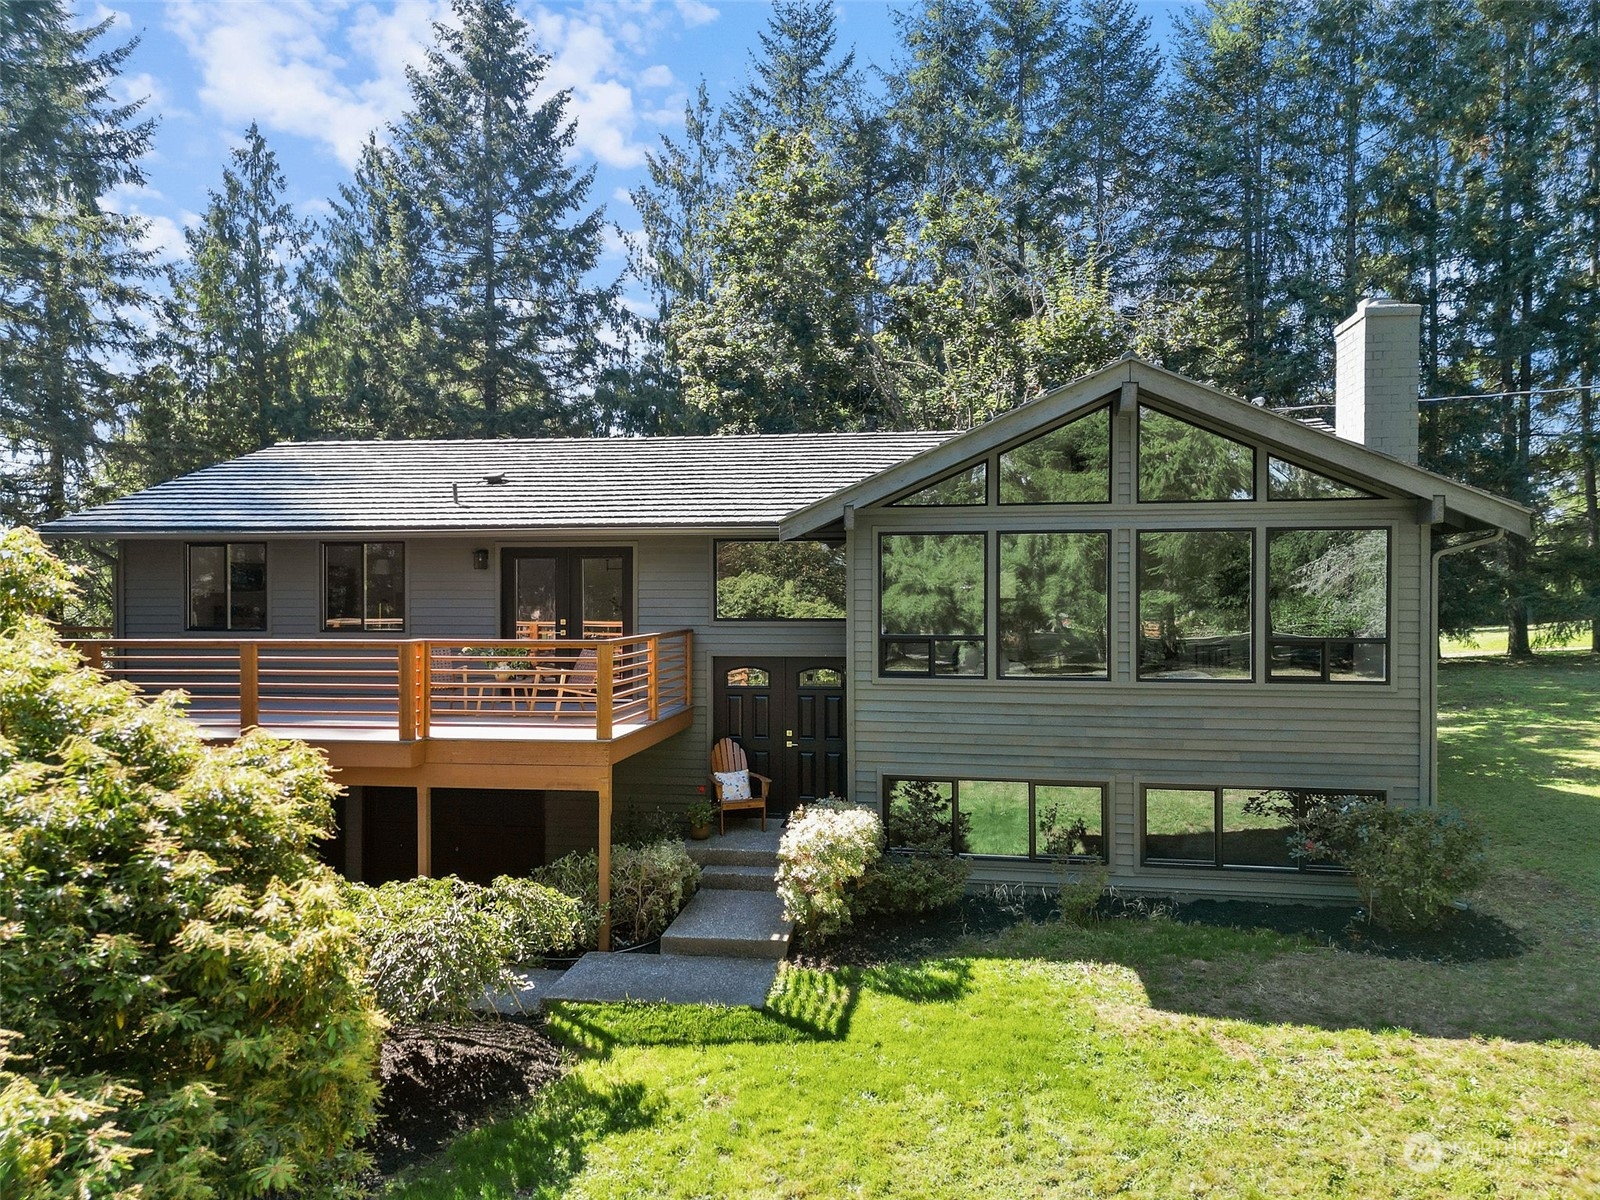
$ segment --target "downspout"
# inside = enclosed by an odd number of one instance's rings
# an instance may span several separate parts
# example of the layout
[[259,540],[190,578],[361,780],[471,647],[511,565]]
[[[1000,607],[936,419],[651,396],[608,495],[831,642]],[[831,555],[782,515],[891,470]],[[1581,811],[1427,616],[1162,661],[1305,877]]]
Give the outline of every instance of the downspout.
[[1439,649],[1438,608],[1440,561],[1445,556],[1498,543],[1505,538],[1507,530],[1497,529],[1488,534],[1442,547],[1431,552],[1430,591],[1428,610],[1428,635],[1425,643],[1429,659],[1424,714],[1426,727],[1423,748],[1427,758],[1428,789],[1427,807],[1436,808],[1438,804],[1437,706]]

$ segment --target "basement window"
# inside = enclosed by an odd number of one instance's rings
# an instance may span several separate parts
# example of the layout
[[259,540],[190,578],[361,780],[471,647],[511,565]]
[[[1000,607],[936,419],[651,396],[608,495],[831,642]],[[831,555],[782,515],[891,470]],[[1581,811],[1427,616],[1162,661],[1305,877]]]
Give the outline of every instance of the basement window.
[[1004,780],[903,778],[887,780],[884,815],[887,842],[892,849],[989,857],[1044,860],[1105,861],[1105,841],[1107,788],[1102,784],[1063,783]]
[[1313,872],[1341,872],[1345,869],[1330,857],[1323,840],[1327,817],[1352,804],[1383,803],[1385,793],[1373,791],[1328,791],[1309,789],[1254,789],[1151,786],[1143,789],[1142,820],[1142,863],[1147,866],[1182,868],[1267,870]]

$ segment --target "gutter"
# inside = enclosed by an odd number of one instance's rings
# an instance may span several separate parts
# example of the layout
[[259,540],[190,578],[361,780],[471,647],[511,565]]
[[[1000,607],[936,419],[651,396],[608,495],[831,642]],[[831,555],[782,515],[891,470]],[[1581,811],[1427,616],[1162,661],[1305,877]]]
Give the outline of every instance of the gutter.
[[1438,610],[1440,562],[1445,556],[1496,544],[1506,538],[1508,530],[1498,528],[1489,533],[1431,551],[1426,645],[1429,659],[1428,670],[1424,676],[1427,688],[1426,702],[1423,708],[1425,725],[1423,742],[1428,780],[1427,807],[1438,808],[1437,708],[1439,651]]

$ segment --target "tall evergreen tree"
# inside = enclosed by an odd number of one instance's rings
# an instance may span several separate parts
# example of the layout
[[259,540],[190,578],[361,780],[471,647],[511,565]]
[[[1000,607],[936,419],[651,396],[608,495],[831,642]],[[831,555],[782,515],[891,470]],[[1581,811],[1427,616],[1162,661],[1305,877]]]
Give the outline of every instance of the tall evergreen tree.
[[758,36],[761,51],[752,55],[747,85],[734,95],[729,104],[729,124],[748,151],[762,135],[772,132],[787,136],[803,132],[821,147],[828,144],[851,91],[857,86],[853,50],[835,59],[837,32],[832,0],[776,0],[767,27]]
[[455,430],[490,436],[558,432],[594,428],[587,401],[608,353],[604,333],[616,323],[617,286],[596,287],[587,280],[598,264],[604,227],[601,211],[581,212],[593,181],[593,170],[578,171],[567,160],[575,136],[564,92],[535,100],[550,60],[533,46],[530,31],[509,0],[453,0],[458,25],[439,25],[424,68],[407,70],[413,105],[394,132],[404,185],[424,225],[421,252],[429,272],[428,319],[439,334],[432,370]]
[[297,336],[305,315],[311,227],[284,198],[286,183],[275,155],[254,123],[245,134],[198,224],[186,231],[188,258],[169,272],[170,298],[164,342],[178,387],[146,393],[134,427],[135,449],[148,482],[156,482],[309,432],[314,424]]
[[140,161],[148,148],[154,122],[138,118],[143,102],[117,104],[109,89],[135,43],[108,50],[96,48],[112,20],[76,30],[70,8],[58,2],[0,4],[0,435],[9,461],[0,498],[0,521],[28,524],[61,516],[72,507],[118,414],[116,364],[140,346],[139,311],[149,303],[143,284],[153,272],[149,254],[140,246],[144,221],[110,210],[106,197],[115,187],[143,183]]

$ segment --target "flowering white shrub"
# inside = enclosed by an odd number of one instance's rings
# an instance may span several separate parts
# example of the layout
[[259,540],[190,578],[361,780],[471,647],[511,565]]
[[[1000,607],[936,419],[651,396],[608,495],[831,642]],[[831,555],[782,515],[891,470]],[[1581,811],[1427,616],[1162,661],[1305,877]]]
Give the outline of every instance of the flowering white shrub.
[[797,810],[789,819],[778,849],[777,888],[787,916],[808,933],[827,936],[847,926],[850,920],[849,896],[869,865],[880,856],[884,830],[877,814],[867,809],[824,804]]

